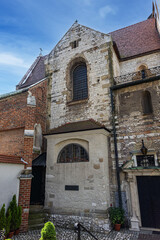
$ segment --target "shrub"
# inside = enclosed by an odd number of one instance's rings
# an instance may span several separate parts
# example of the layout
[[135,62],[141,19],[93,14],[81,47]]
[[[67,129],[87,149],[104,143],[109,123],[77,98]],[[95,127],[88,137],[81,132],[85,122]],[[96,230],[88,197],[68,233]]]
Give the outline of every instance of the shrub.
[[10,231],[11,215],[11,212],[9,208],[7,211],[6,218],[6,222],[5,231],[6,229],[5,235],[7,236]]
[[16,229],[16,223],[15,219],[16,221],[17,211],[17,206],[16,199],[16,195],[13,195],[12,199],[10,203],[7,211],[10,210],[11,214],[11,215],[10,230],[13,231],[17,230]]
[[124,210],[122,208],[116,207],[118,208],[114,207],[110,207],[109,210],[109,214],[110,220],[112,224],[123,224],[124,222]]
[[0,211],[0,230],[1,230],[5,229],[6,225],[6,221],[5,210],[5,205],[4,203]]
[[7,212],[10,210],[11,214],[10,229],[11,231],[15,231],[16,230],[20,227],[22,218],[22,208],[21,206],[17,206],[16,197],[16,195],[13,195],[12,199],[9,205]]
[[49,222],[45,223],[45,224],[41,231],[41,236],[40,240],[56,240],[56,234],[55,227],[52,222]]
[[16,229],[20,229],[19,228],[21,224],[22,218],[22,207],[21,206],[17,206],[17,212],[15,221]]

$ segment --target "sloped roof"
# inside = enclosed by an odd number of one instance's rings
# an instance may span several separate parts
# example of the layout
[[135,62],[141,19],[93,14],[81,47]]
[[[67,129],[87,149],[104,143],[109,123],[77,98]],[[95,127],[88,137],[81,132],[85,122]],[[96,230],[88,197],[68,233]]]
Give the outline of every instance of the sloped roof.
[[0,155],[0,163],[4,163],[17,164],[25,164],[22,160],[21,162],[21,157],[17,156],[5,155]]
[[144,54],[155,51],[160,50],[160,39],[159,34],[156,28],[156,22],[155,18],[150,18],[144,21],[115,31],[110,33],[114,42],[116,43],[119,53],[121,59],[129,58],[135,56]]
[[[146,20],[138,23],[109,33],[112,37],[112,38],[116,45],[116,52],[118,48],[118,54],[121,60],[123,60],[127,59],[153,52],[160,50],[160,39],[159,34],[156,27],[156,19],[154,18],[150,18]],[[45,59],[48,55],[44,56],[41,56],[37,57],[37,58],[24,76],[17,86],[17,90],[18,89],[24,88],[36,83],[41,80],[45,78],[45,68],[44,61]],[[74,23],[72,27],[71,28],[77,24],[79,23]],[[100,32],[95,31],[98,33]]]
[[46,153],[43,153],[41,154],[36,158],[32,161],[32,166],[35,166],[46,167]]
[[46,135],[58,134],[63,133],[75,132],[82,131],[93,130],[100,129],[104,129],[109,132],[110,132],[104,125],[100,123],[93,120],[94,119],[89,119],[89,120],[73,122],[71,123],[67,123],[63,125],[60,126],[60,127],[53,129],[50,130]]
[[16,87],[18,89],[24,88],[34,84],[41,80],[45,78],[45,68],[44,61],[46,57],[47,56],[39,56],[34,62],[29,69],[22,79]]

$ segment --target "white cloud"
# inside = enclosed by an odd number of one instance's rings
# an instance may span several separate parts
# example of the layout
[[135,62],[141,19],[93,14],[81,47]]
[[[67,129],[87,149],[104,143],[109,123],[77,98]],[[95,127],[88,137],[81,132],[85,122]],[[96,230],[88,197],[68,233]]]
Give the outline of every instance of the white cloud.
[[105,18],[107,14],[115,14],[116,13],[115,9],[114,9],[108,5],[105,6],[99,9],[99,13],[101,18]]
[[11,53],[2,52],[1,54],[0,52],[0,64],[3,65],[7,65],[19,67],[24,68],[28,68],[29,66],[29,64],[25,63],[23,59],[15,56]]

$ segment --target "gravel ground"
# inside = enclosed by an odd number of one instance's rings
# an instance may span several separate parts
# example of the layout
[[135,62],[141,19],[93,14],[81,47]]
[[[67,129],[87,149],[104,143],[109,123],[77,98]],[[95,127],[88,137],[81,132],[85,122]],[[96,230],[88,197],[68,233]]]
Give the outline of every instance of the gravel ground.
[[[95,237],[97,237],[98,240],[137,240],[139,234],[136,232],[131,232],[127,230],[123,230],[119,232],[113,231],[110,232],[110,233],[103,235],[105,234],[94,233]],[[69,230],[60,228],[56,228],[57,236],[57,240],[77,240],[77,232],[76,232],[73,230]],[[18,240],[39,240],[40,238],[40,230],[33,230],[35,231],[30,231],[24,234],[20,234],[17,236],[15,236],[11,239]],[[87,233],[83,232],[81,234],[81,240],[94,240],[94,238],[89,236]]]

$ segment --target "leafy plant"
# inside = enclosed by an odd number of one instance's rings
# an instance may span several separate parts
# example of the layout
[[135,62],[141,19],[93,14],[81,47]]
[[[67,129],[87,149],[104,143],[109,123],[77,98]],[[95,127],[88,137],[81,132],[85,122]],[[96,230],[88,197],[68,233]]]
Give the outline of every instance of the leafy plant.
[[17,206],[17,212],[15,221],[16,229],[20,229],[19,228],[21,224],[22,218],[22,207],[21,206]]
[[5,235],[7,236],[10,231],[11,215],[11,212],[9,208],[7,211],[6,218],[6,222],[5,231],[6,229]]
[[20,227],[22,219],[22,208],[21,206],[17,206],[16,195],[13,195],[12,199],[9,205],[7,212],[10,210],[11,215],[10,226],[10,230],[13,231],[17,230]]
[[5,210],[5,205],[4,203],[0,211],[0,230],[1,230],[5,229],[6,225],[6,221]]
[[56,234],[55,227],[52,222],[49,222],[45,223],[45,224],[41,231],[41,236],[40,240],[56,240]]
[[15,219],[16,221],[17,211],[17,206],[16,199],[16,195],[13,195],[12,199],[10,203],[7,211],[10,210],[11,214],[11,215],[10,230],[13,231],[17,230],[16,229],[16,223]]
[[122,208],[116,207],[118,208],[114,207],[110,207],[109,210],[109,214],[110,220],[112,224],[123,224],[124,222],[124,218],[125,220],[124,215],[124,210]]

